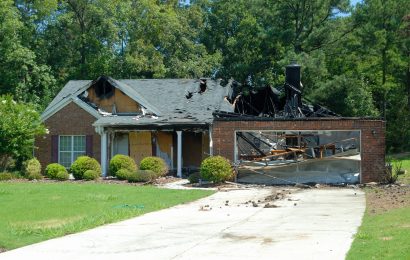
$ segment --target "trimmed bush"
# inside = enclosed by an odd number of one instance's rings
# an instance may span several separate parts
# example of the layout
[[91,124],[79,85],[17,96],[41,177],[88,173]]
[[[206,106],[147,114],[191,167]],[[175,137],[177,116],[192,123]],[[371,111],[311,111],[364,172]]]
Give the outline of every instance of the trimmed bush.
[[65,167],[60,164],[56,163],[52,163],[47,166],[45,170],[45,174],[48,178],[53,179],[58,179],[66,174],[68,180],[68,173]]
[[24,170],[25,176],[29,179],[36,179],[40,178],[37,176],[41,175],[41,165],[39,161],[35,158],[28,160],[25,162],[24,163]]
[[76,159],[76,160],[71,166],[70,170],[72,173],[75,179],[83,179],[84,173],[88,170],[92,170],[96,171],[100,176],[101,172],[101,167],[97,160],[94,159],[87,156],[81,156]]
[[136,171],[137,170],[137,166],[134,160],[130,157],[125,155],[120,154],[116,154],[111,160],[109,166],[109,170],[112,176],[116,176],[118,171],[121,169],[126,169],[132,172]]
[[160,176],[165,176],[168,172],[168,167],[164,160],[162,158],[158,157],[147,157],[140,161],[140,170],[149,170],[154,172],[158,174],[158,178]]
[[58,171],[55,175],[53,179],[61,181],[64,181],[69,179],[69,175],[66,169],[64,170],[66,171]]
[[129,182],[149,182],[154,180],[158,178],[159,177],[158,174],[150,170],[139,170],[135,172],[134,172],[127,176],[128,183]]
[[118,169],[116,176],[118,180],[127,180],[128,176],[133,174],[133,172],[127,169],[120,169],[119,171]]
[[195,173],[190,174],[188,178],[188,181],[191,183],[198,183],[200,178],[201,178],[201,176],[199,172],[195,172]]
[[25,178],[24,173],[18,171],[15,171],[10,173],[12,175],[12,179],[23,179]]
[[32,173],[27,176],[26,177],[27,179],[32,180],[38,180],[43,179],[43,175],[40,173]]
[[1,172],[0,175],[0,181],[5,181],[13,179],[13,175],[11,173],[7,172]]
[[220,183],[233,178],[233,172],[229,161],[225,158],[221,156],[211,156],[202,161],[200,168],[200,173],[201,175],[205,180],[212,181],[215,183]]
[[95,180],[99,178],[100,175],[101,174],[93,170],[88,170],[84,172],[83,177],[84,180]]

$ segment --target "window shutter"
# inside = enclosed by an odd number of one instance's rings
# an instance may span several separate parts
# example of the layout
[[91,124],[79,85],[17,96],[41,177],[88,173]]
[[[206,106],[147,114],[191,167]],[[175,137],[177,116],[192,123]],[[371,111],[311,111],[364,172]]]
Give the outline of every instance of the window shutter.
[[87,135],[86,138],[86,155],[90,157],[93,157],[93,135]]
[[54,163],[58,163],[59,143],[59,136],[57,135],[52,135],[51,138],[52,143],[51,144],[51,161]]

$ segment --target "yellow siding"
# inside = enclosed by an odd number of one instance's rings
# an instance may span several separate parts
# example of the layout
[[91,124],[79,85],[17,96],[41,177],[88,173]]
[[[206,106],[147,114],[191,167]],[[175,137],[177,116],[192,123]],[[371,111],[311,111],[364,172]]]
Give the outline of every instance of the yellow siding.
[[136,162],[139,166],[141,160],[144,158],[148,156],[152,156],[152,149],[151,132],[147,131],[142,131],[140,132],[131,132],[129,133],[130,155]]
[[114,103],[116,108],[117,113],[132,112],[140,112],[141,110],[140,105],[135,101],[116,88],[114,88],[114,95],[109,98],[104,98],[102,99],[97,97],[95,92],[94,85],[88,89],[88,98],[91,102],[96,104],[100,108],[101,108],[107,112],[111,113],[113,109]]
[[172,152],[173,136],[171,132],[157,132],[156,136],[157,144],[157,155],[165,160],[170,168],[172,164],[171,159],[172,161]]

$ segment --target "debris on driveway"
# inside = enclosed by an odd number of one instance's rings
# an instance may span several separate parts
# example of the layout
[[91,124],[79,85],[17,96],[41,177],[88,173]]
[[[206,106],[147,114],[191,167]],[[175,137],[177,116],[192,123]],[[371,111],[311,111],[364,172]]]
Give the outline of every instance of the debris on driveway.
[[[150,213],[135,218],[86,231],[47,241],[10,251],[1,254],[1,259],[20,259],[29,257],[35,259],[59,259],[64,260],[101,259],[269,259],[273,256],[278,259],[304,259],[309,258],[344,259],[359,225],[365,209],[364,193],[360,190],[348,189],[301,189],[277,187],[259,187],[228,190],[219,192],[197,201]],[[297,201],[297,207],[293,204]]]

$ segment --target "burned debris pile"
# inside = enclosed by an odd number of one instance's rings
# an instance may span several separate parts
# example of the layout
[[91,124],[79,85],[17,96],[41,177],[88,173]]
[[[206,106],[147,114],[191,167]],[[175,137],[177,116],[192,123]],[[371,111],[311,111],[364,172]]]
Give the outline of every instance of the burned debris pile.
[[300,65],[296,64],[291,64],[286,67],[286,79],[285,83],[281,88],[277,88],[269,86],[255,90],[250,90],[248,94],[241,90],[242,86],[237,82],[233,81],[230,85],[230,90],[227,98],[234,108],[234,113],[228,113],[220,111],[216,111],[214,114],[215,117],[242,117],[240,116],[250,117],[292,118],[323,117],[338,117],[339,115],[322,106],[308,103],[302,101],[302,88],[300,70]]

